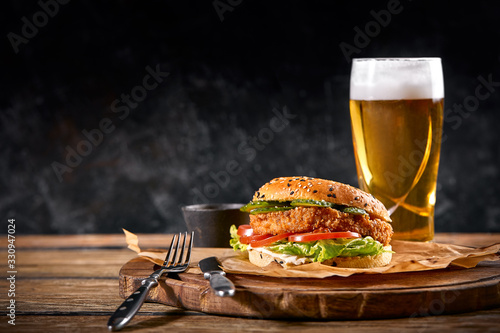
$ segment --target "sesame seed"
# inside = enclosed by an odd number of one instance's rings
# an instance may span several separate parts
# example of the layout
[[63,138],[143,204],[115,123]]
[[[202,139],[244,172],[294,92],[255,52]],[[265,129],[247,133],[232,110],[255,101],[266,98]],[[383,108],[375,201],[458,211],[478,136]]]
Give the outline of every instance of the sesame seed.
[[307,192],[310,192],[310,189],[307,189]]
[[358,196],[353,199],[358,200],[360,199],[359,196]]
[[317,193],[319,191],[315,190],[314,189],[313,193]]
[[333,188],[331,187],[330,186],[329,191],[333,191]]
[[289,187],[292,185],[289,183],[286,185]]
[[290,195],[293,195],[294,193],[294,191],[292,191],[291,190]]
[[332,194],[328,194],[327,197],[332,197]]
[[336,198],[336,194],[332,194],[333,197]]
[[364,207],[367,207],[368,205],[368,203],[366,203],[365,202]]

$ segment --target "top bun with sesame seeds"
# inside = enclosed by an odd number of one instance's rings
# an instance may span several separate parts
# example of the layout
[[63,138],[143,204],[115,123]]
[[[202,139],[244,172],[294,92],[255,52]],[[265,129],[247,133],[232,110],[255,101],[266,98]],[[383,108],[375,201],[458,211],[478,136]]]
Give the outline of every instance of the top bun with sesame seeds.
[[261,187],[253,196],[253,201],[292,201],[298,199],[324,201],[338,205],[342,205],[362,209],[368,213],[371,217],[379,219],[385,222],[391,222],[388,211],[382,203],[371,195],[357,188],[341,183],[329,180],[309,177],[299,177],[282,177],[273,179]]

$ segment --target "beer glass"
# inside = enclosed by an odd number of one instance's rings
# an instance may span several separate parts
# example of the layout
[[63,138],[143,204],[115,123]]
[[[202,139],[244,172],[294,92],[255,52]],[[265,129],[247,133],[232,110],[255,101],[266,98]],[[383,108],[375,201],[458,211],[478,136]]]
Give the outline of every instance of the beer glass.
[[436,198],[436,187],[442,132],[444,95],[444,86],[441,62],[441,58],[374,58],[372,59],[353,59],[350,86],[350,105],[351,125],[358,178],[360,188],[372,194],[384,204],[391,215],[394,232],[393,239],[421,241],[431,241],[434,237],[434,209]]

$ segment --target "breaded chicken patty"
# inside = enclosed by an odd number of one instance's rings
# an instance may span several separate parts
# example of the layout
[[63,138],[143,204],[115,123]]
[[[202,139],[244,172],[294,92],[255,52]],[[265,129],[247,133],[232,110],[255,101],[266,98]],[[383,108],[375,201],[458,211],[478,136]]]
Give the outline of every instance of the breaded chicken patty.
[[298,207],[290,210],[250,215],[250,225],[256,234],[272,234],[274,235],[293,232],[293,233],[314,232],[330,232],[347,231],[356,232],[366,236],[370,236],[384,245],[388,245],[393,234],[393,230],[391,225],[376,217],[372,218],[368,215],[356,215],[345,213],[335,209],[327,207]]

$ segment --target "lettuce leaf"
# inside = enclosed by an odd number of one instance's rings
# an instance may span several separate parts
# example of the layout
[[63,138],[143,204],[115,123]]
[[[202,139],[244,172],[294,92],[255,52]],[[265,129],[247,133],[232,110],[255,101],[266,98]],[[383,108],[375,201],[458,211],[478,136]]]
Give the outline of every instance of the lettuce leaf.
[[[320,262],[337,257],[372,256],[386,252],[381,243],[368,236],[363,238],[351,239],[344,238],[320,240],[309,242],[289,242],[285,240],[277,242],[266,248],[274,252],[291,255],[304,256],[308,257],[315,262]],[[232,237],[230,244],[235,251],[238,250],[244,251],[248,249],[248,245],[240,243],[237,233],[237,227],[232,225],[230,231]]]
[[320,262],[337,257],[371,256],[385,252],[382,244],[369,236],[367,237],[356,239],[334,239],[320,240],[309,242],[285,242],[269,246],[268,249],[275,252],[279,253],[311,257],[312,262]]
[[238,251],[238,250],[242,251],[246,251],[248,246],[247,244],[243,244],[239,242],[240,237],[237,233],[237,227],[234,225],[233,224],[230,228],[230,233],[231,237],[230,244],[232,248],[233,246],[234,251]]

